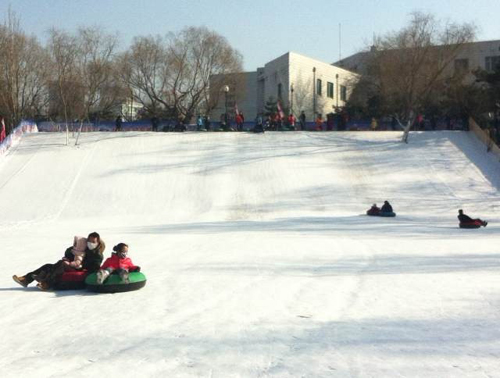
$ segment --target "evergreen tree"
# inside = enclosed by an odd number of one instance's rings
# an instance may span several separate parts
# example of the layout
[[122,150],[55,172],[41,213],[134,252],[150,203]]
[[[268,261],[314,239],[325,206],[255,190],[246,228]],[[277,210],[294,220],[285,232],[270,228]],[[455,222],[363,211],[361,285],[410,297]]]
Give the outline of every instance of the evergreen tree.
[[276,114],[278,110],[277,109],[277,100],[275,100],[273,96],[270,96],[265,105],[265,112],[264,112],[266,116],[272,116]]

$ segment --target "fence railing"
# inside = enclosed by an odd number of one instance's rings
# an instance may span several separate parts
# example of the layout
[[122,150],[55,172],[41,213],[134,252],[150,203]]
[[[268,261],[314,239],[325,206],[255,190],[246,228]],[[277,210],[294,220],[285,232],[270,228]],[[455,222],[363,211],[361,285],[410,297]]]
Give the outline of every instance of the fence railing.
[[6,154],[8,150],[17,144],[20,140],[24,134],[38,132],[37,126],[35,122],[26,120],[27,121],[21,121],[19,125],[4,139],[0,145],[0,157]]
[[472,117],[469,122],[470,129],[487,148],[487,152],[491,152],[494,154],[500,159],[500,148],[490,136],[489,131],[481,128]]

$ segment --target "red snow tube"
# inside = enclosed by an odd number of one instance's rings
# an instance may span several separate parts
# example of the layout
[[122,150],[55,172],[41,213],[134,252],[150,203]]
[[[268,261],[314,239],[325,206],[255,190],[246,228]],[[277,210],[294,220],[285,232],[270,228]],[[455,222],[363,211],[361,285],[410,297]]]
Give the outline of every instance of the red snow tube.
[[459,225],[460,228],[473,229],[479,228],[482,226],[482,222],[478,220],[473,220],[475,221],[467,222],[461,222]]
[[77,270],[75,271],[70,271],[64,272],[59,281],[54,285],[54,289],[59,290],[79,290],[85,288],[85,280],[88,275],[88,270]]

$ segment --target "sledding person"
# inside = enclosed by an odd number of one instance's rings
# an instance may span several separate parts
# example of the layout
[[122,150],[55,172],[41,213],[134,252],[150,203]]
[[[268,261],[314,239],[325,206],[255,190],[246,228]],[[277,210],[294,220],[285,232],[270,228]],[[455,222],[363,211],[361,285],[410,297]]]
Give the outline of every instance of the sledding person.
[[372,206],[367,212],[368,215],[379,215],[379,214],[381,210],[376,204],[373,204]]
[[97,284],[102,284],[108,277],[113,272],[117,273],[120,277],[121,281],[125,283],[129,283],[129,272],[140,272],[140,267],[133,264],[132,260],[127,256],[128,252],[128,245],[124,243],[120,243],[112,248],[114,252],[110,258],[107,259],[97,273]]
[[20,277],[16,275],[13,276],[14,281],[25,287],[35,280],[40,281],[36,286],[43,290],[49,289],[65,271],[74,270],[78,270],[82,268],[83,257],[85,256],[85,252],[87,239],[83,237],[75,236],[74,239],[73,246],[66,250],[63,258],[54,264],[45,264],[39,268]]
[[384,201],[384,205],[381,207],[380,212],[385,213],[393,213],[393,209],[389,202],[388,201]]
[[87,246],[84,259],[83,258],[82,268],[88,271],[88,273],[94,273],[98,271],[101,264],[104,258],[105,242],[101,240],[100,236],[97,232],[93,232],[88,235],[87,240]]
[[62,259],[53,264],[46,264],[37,269],[22,276],[13,275],[13,280],[25,288],[36,279],[38,282],[37,287],[43,290],[47,290],[51,288],[60,281],[62,274],[67,271],[86,269],[90,272],[94,272],[98,270],[103,258],[102,255],[106,245],[101,241],[98,233],[92,232],[87,238],[75,236],[73,246],[66,249],[64,256]]
[[462,209],[459,209],[458,211],[459,215],[457,216],[459,220],[460,224],[465,224],[463,223],[470,224],[474,224],[480,227],[481,226],[487,227],[488,222],[482,220],[478,218],[479,219],[473,219],[465,214],[464,214]]

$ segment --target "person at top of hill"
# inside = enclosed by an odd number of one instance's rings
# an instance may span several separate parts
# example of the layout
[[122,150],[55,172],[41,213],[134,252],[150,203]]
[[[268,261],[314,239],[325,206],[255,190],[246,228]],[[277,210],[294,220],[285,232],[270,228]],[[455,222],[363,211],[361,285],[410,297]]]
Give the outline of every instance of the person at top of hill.
[[383,213],[391,213],[393,212],[393,208],[392,207],[388,201],[384,201],[384,205],[381,207],[380,211]]
[[115,121],[115,131],[121,131],[122,129],[122,124],[123,120],[121,115],[118,115]]
[[461,224],[466,223],[475,223],[479,226],[483,226],[486,227],[488,223],[488,222],[482,220],[478,218],[476,219],[474,219],[465,214],[464,214],[462,209],[459,209],[458,212],[459,213],[457,217],[458,217],[459,221]]
[[243,118],[241,113],[237,113],[235,119],[236,124],[237,128],[237,131],[243,131]]
[[320,114],[318,114],[316,119],[315,122],[315,130],[318,131],[322,131],[323,129],[323,122],[322,115]]
[[106,260],[97,273],[97,284],[103,284],[110,274],[115,273],[119,275],[122,282],[127,283],[129,282],[129,272],[136,272],[140,271],[140,267],[133,264],[132,260],[128,257],[128,245],[124,243],[120,243],[113,247],[114,252],[111,257]]
[[60,279],[64,272],[85,269],[92,273],[92,268],[96,272],[102,261],[102,254],[105,248],[104,242],[100,240],[99,234],[92,232],[87,238],[83,237],[75,236],[72,247],[67,248],[62,259],[53,264],[45,264],[35,270],[28,273],[23,276],[14,275],[13,280],[22,286],[26,287],[35,280],[38,281],[37,287],[43,290],[47,290],[53,287]]

